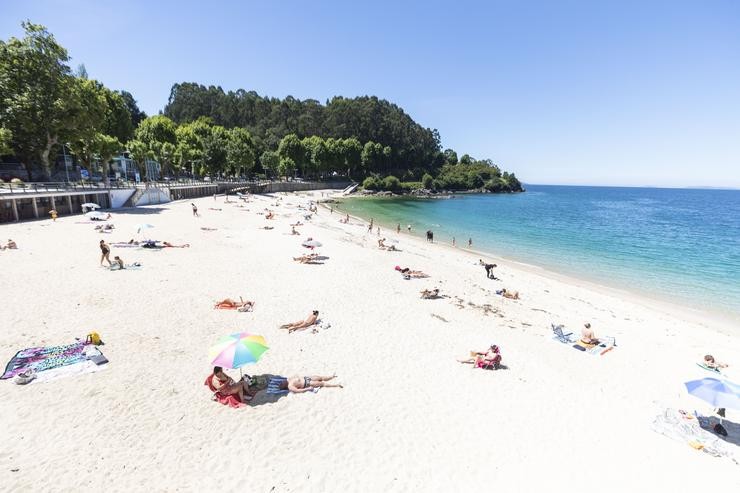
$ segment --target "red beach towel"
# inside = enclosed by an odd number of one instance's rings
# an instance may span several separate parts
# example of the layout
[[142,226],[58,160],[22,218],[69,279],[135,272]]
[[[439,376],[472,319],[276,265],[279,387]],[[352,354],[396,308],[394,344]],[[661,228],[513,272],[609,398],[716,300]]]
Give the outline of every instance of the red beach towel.
[[246,405],[239,400],[236,395],[224,395],[217,393],[215,388],[212,382],[213,373],[206,378],[204,385],[206,385],[212,393],[215,393],[216,400],[223,405],[227,405],[233,408],[240,408]]

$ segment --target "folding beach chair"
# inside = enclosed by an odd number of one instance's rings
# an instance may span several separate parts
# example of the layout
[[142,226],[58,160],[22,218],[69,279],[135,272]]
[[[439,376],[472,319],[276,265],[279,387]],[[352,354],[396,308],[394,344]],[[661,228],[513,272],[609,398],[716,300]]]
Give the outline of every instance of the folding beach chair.
[[563,331],[563,325],[557,325],[551,324],[551,326],[554,336],[553,338],[557,340],[562,343],[572,343],[576,341],[571,338],[573,332],[565,334]]

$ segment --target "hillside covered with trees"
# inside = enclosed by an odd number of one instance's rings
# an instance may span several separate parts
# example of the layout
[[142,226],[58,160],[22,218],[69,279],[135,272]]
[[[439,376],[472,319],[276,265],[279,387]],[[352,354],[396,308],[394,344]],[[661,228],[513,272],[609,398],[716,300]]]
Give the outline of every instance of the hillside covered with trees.
[[352,98],[335,97],[323,104],[313,99],[271,98],[243,90],[225,92],[219,87],[187,83],[174,84],[162,114],[148,117],[140,111],[133,96],[125,91],[113,91],[88,76],[83,65],[72,72],[69,54],[44,27],[24,22],[25,38],[0,42],[0,153],[18,156],[32,176],[47,179],[54,175],[55,158],[64,146],[89,170],[100,167],[106,180],[109,174],[107,166],[113,156],[125,152],[140,164],[151,158],[159,162],[164,176],[225,177],[263,175],[270,177],[298,175],[311,180],[339,176],[361,181],[366,189],[400,191],[414,186],[442,190],[485,189],[496,192],[522,191],[521,185],[513,173],[504,172],[489,160],[476,160],[466,154],[459,158],[453,149],[442,150],[439,132],[418,124],[397,105],[370,95]]

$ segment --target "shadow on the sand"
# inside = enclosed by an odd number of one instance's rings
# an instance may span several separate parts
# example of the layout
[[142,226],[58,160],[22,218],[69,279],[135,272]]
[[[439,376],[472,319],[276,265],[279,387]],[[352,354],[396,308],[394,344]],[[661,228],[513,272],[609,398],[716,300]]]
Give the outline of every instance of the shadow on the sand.
[[143,208],[134,207],[130,208],[114,209],[113,213],[117,215],[145,215],[158,214],[162,212],[170,210],[169,208],[159,207],[149,207]]
[[264,382],[264,384],[257,386],[257,393],[250,402],[248,406],[256,406],[274,403],[283,397],[288,395],[288,392],[277,394],[273,394],[267,393],[267,383],[272,378],[286,378],[279,375],[269,374],[261,374],[259,375],[252,375],[252,378],[258,381]]
[[[740,447],[740,424],[724,419],[720,420],[717,416],[699,416],[699,422],[702,428],[716,436],[720,439]],[[715,431],[714,428],[717,424],[721,424],[727,432],[727,436],[723,436]]]

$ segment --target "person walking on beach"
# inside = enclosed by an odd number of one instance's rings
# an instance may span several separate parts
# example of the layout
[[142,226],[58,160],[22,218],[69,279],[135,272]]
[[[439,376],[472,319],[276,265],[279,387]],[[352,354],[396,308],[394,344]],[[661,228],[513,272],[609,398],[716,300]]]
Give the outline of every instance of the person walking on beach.
[[399,222],[397,225],[397,234],[400,234],[401,227]]
[[455,247],[456,245],[456,241],[454,236],[452,239],[452,246]]
[[497,264],[490,264],[486,263],[481,259],[479,259],[479,264],[485,267],[487,278],[495,280],[497,280],[497,279],[493,273],[492,269],[497,267]]
[[110,248],[108,244],[106,244],[104,240],[100,240],[99,245],[102,254],[101,256],[100,265],[102,266],[104,260],[108,262],[109,266],[113,266],[109,258],[110,250]]
[[429,229],[426,233],[426,238],[427,242],[429,242],[433,243],[433,232],[430,230]]
[[377,236],[380,236],[381,232],[380,227],[377,227]]
[[469,238],[468,243],[468,248],[471,248],[472,246],[472,238]]
[[409,223],[407,226],[407,229],[408,233],[411,233],[412,227]]
[[195,217],[199,217],[198,210],[197,206],[193,203],[191,203],[193,215]]
[[54,209],[53,209],[49,211],[49,215],[50,214],[53,221],[54,222],[55,222],[58,216],[58,212]]

